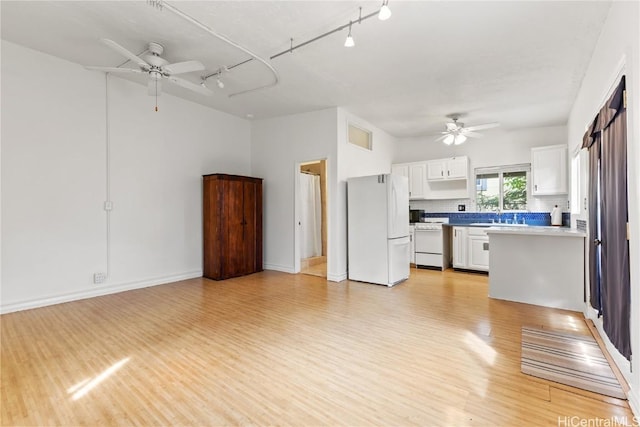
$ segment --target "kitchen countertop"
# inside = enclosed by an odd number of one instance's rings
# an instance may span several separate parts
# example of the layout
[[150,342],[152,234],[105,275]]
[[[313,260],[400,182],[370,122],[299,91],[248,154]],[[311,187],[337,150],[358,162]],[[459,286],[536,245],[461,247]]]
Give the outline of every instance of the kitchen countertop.
[[586,233],[579,230],[566,227],[550,226],[498,226],[489,226],[486,230],[488,234],[534,235],[539,236],[568,237],[577,237],[582,238],[586,237]]

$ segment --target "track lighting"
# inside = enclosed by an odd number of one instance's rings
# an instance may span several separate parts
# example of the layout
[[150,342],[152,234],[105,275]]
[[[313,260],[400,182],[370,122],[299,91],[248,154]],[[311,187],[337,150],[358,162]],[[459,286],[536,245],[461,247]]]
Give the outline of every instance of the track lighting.
[[348,35],[345,41],[344,46],[347,47],[353,47],[355,44],[354,40],[351,33],[352,23],[350,20],[349,26],[349,30]]
[[217,82],[217,86],[221,89],[223,89],[225,87],[224,83],[219,79],[221,78],[217,78],[216,80]]
[[383,0],[383,2],[382,6],[379,11],[378,15],[378,19],[382,21],[386,20],[390,18],[392,13],[391,12],[390,8],[388,6],[388,0]]

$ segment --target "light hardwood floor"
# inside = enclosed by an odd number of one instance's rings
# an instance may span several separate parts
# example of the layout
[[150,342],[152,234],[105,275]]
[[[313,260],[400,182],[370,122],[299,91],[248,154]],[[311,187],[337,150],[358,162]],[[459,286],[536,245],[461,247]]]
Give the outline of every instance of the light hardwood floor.
[[634,420],[626,402],[601,396],[520,374],[521,325],[588,334],[588,329],[579,313],[488,299],[486,276],[412,269],[412,279],[392,288],[353,282],[331,283],[318,277],[269,272],[219,282],[197,279],[4,315],[1,319],[1,425],[195,425],[202,426],[235,425],[356,426],[569,425],[569,418]]

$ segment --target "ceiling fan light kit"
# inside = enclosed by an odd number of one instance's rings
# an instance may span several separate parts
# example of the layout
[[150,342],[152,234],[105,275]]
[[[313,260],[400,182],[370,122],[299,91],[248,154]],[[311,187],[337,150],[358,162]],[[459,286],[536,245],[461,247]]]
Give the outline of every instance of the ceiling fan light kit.
[[482,137],[482,135],[476,132],[478,130],[487,129],[499,126],[499,123],[489,123],[475,126],[465,127],[464,123],[458,122],[459,116],[457,115],[451,115],[452,122],[446,123],[446,130],[442,132],[442,136],[436,139],[436,141],[442,140],[443,143],[447,145],[459,145],[467,141],[468,137],[477,138]]

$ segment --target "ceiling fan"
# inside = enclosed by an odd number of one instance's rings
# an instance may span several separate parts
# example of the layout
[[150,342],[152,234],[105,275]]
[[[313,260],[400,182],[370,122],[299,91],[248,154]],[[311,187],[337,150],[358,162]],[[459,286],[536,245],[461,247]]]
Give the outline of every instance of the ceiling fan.
[[204,70],[204,65],[200,62],[194,60],[174,63],[170,63],[161,56],[164,50],[163,46],[154,42],[150,42],[146,51],[141,56],[136,55],[112,40],[106,39],[100,39],[104,44],[123,56],[137,65],[138,69],[115,67],[89,66],[84,67],[90,70],[96,70],[111,73],[140,73],[148,75],[148,94],[151,96],[158,96],[161,92],[161,85],[163,78],[183,88],[205,95],[213,95],[212,91],[202,85],[196,84],[175,75]]
[[447,116],[453,120],[450,122],[446,123],[446,131],[441,132],[442,134],[436,141],[442,140],[446,145],[459,145],[465,142],[468,137],[478,138],[483,136],[475,131],[493,128],[499,126],[499,123],[490,123],[473,126],[465,127],[463,122],[458,122],[460,116],[456,115]]

